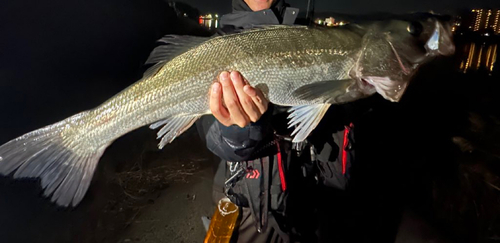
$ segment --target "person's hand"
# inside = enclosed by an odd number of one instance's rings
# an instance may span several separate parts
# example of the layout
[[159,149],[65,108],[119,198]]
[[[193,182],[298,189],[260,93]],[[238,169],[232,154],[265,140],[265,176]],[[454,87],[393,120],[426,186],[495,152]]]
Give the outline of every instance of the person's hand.
[[268,107],[268,101],[260,90],[249,85],[239,72],[233,70],[231,73],[224,71],[218,76],[218,82],[216,82],[212,85],[210,95],[210,110],[217,120],[223,125],[228,126],[235,124],[241,127],[245,127],[251,122],[255,122],[264,114]]

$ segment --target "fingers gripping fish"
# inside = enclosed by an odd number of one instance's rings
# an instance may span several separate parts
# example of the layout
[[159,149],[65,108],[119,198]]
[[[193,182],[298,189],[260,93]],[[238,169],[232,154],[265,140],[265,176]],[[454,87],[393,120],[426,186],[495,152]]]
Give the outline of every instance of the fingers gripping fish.
[[429,16],[418,21],[394,20],[377,21],[361,25],[352,25],[336,28],[314,28],[295,26],[271,26],[213,38],[170,36],[164,37],[161,41],[168,43],[168,48],[154,50],[162,61],[146,72],[143,78],[94,109],[82,112],[59,122],[23,135],[0,146],[0,173],[4,175],[13,174],[14,178],[39,177],[45,196],[51,196],[53,201],[62,206],[77,205],[83,198],[89,186],[96,166],[105,149],[117,138],[144,125],[149,125],[153,129],[161,128],[158,133],[160,149],[187,130],[200,116],[210,114],[207,91],[220,72],[224,70],[238,70],[252,85],[260,88],[271,102],[278,105],[293,106],[290,110],[290,126],[294,126],[294,141],[303,141],[319,122],[330,105],[349,102],[377,93],[392,101],[399,101],[417,67],[437,55],[450,55],[454,50],[449,29],[436,18]]

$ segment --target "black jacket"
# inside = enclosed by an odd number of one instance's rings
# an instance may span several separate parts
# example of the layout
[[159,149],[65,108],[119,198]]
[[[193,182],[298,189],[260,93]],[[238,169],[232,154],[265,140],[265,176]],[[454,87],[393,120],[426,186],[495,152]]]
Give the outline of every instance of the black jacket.
[[[248,161],[276,154],[276,148],[268,145],[276,139],[274,134],[287,135],[292,131],[287,129],[287,108],[270,104],[267,112],[256,122],[242,128],[235,125],[227,127],[215,120],[213,116],[204,116],[197,124],[198,128],[202,133],[202,137],[206,140],[207,148],[224,161]],[[323,184],[343,189],[346,185],[349,172],[339,166],[349,167],[350,161],[349,157],[346,165],[343,157],[346,153],[344,145],[345,129],[353,119],[353,114],[359,114],[363,113],[355,110],[360,106],[348,105],[332,105],[318,126],[307,139],[314,147],[315,158],[318,162],[319,178]],[[222,16],[221,25],[225,32],[229,30],[250,28],[255,25],[293,24],[298,13],[298,9],[288,7],[282,0],[276,1],[271,9],[254,12],[241,0],[233,0],[233,13]],[[352,149],[352,143],[347,147]]]
[[[202,130],[209,149],[220,158],[227,161],[246,161],[260,157],[267,154],[260,148],[273,139],[273,131],[270,122],[274,110],[271,104],[269,109],[258,122],[251,124],[245,128],[241,128],[235,125],[228,127],[221,124],[212,117],[203,117],[197,124],[198,128]],[[221,17],[221,27],[224,33],[229,33],[238,29],[246,29],[261,25],[275,25],[282,24],[291,25],[294,23],[299,11],[297,8],[288,7],[283,0],[275,1],[271,9],[253,12],[242,0],[233,0],[233,13],[225,15]]]
[[[227,127],[215,120],[213,116],[205,116],[197,124],[198,128],[206,142],[208,149],[222,159],[214,179],[214,201],[217,202],[223,195],[224,181],[231,176],[225,161],[236,162],[244,161],[247,171],[245,175],[237,181],[227,193],[239,206],[250,208],[257,231],[265,230],[268,219],[272,223],[276,215],[286,215],[290,220],[288,225],[292,225],[299,232],[315,232],[307,227],[314,227],[307,221],[302,222],[304,217],[301,212],[311,217],[310,212],[302,208],[304,198],[310,198],[314,193],[314,186],[310,186],[316,172],[322,174],[316,178],[324,185],[344,189],[349,175],[343,162],[343,156],[347,155],[349,164],[353,153],[346,153],[347,147],[352,148],[352,138],[349,143],[344,142],[346,137],[353,137],[345,125],[349,124],[347,113],[348,106],[332,106],[318,126],[307,139],[311,142],[317,163],[312,163],[312,157],[309,152],[311,145],[299,156],[289,148],[293,147],[289,142],[279,141],[281,156],[277,155],[278,147],[274,146],[278,138],[291,133],[287,128],[287,107],[281,107],[270,104],[267,112],[256,122],[242,128],[235,125]],[[275,2],[272,8],[262,11],[252,12],[242,0],[233,0],[233,13],[221,17],[222,34],[235,30],[251,28],[256,25],[293,24],[298,14],[298,9],[288,7],[280,0]],[[260,179],[251,178],[257,174],[248,171],[259,171]],[[312,242],[305,235],[311,235],[304,233],[305,242]]]

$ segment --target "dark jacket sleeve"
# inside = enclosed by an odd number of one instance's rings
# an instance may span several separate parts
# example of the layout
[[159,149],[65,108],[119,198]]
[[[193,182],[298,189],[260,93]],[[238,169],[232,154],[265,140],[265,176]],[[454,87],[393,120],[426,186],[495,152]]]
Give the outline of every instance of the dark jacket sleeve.
[[256,152],[260,152],[262,146],[273,140],[273,130],[270,122],[273,110],[271,104],[269,108],[263,116],[257,122],[249,124],[247,127],[241,128],[235,125],[227,127],[223,125],[211,116],[207,116],[203,118],[198,125],[199,130],[206,141],[207,147],[208,149],[222,159],[228,161],[243,161],[255,159]]

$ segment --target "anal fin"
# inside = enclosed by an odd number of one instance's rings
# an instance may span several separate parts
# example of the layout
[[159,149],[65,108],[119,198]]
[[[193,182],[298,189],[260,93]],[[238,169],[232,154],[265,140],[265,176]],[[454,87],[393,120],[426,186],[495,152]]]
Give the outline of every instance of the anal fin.
[[314,105],[307,105],[295,106],[290,108],[289,112],[292,113],[287,117],[290,119],[289,123],[289,127],[296,126],[294,131],[292,133],[293,138],[293,142],[299,142],[304,141],[307,137],[314,129],[319,123],[330,106],[330,104],[318,104]]
[[162,138],[158,146],[161,149],[167,144],[172,142],[175,138],[187,130],[201,115],[191,115],[189,116],[181,116],[171,117],[157,122],[150,125],[150,129],[155,129],[163,125],[165,125],[157,132],[157,139]]

